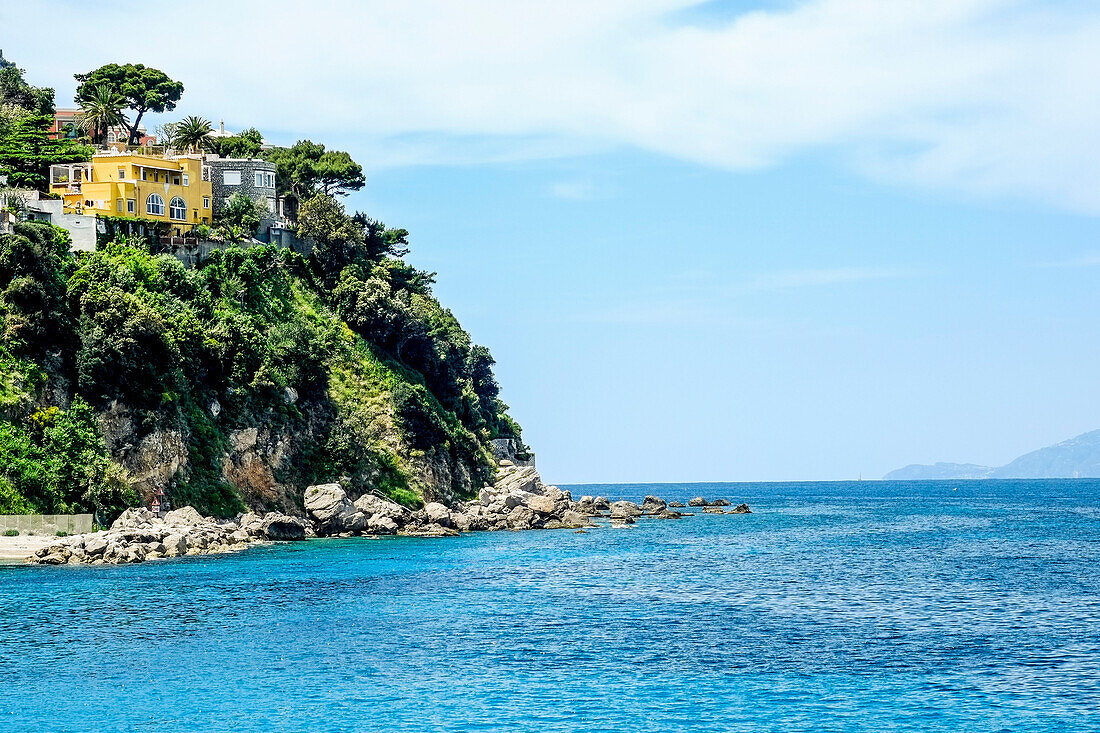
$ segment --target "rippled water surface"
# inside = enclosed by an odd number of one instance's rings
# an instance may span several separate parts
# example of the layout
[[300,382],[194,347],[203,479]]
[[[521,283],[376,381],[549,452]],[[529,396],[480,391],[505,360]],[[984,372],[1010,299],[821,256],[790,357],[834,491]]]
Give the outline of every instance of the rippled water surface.
[[753,515],[640,521],[635,528],[478,534],[449,539],[329,540],[262,548],[232,557],[183,559],[123,568],[0,566],[0,731],[888,731],[1100,731],[1100,481],[1043,481],[685,485],[573,487],[574,492],[640,499],[645,492],[682,500],[697,494],[751,503]]

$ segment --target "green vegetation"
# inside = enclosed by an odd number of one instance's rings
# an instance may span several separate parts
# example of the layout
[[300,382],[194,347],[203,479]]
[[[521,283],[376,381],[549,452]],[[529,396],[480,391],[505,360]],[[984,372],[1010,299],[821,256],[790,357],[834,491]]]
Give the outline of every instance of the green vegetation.
[[26,82],[20,69],[0,57],[0,175],[6,175],[10,186],[46,189],[50,164],[78,162],[89,159],[91,149],[68,139],[51,140],[50,133],[53,123],[53,89],[32,87]]
[[79,100],[81,111],[77,119],[79,129],[90,137],[91,142],[99,144],[106,142],[110,128],[126,126],[127,122],[122,110],[126,103],[125,98],[116,90],[109,86],[101,84],[91,89]]
[[3,536],[8,537],[12,537],[19,536],[19,531],[15,529],[8,529],[3,532]]
[[207,148],[207,135],[213,131],[212,123],[208,120],[191,114],[176,124],[173,130],[173,146],[191,151],[197,151]]
[[[495,470],[487,445],[493,437],[521,438],[498,393],[489,351],[477,345],[432,294],[433,274],[416,270],[400,259],[409,252],[409,232],[345,210],[336,198],[365,185],[362,168],[346,153],[304,140],[291,147],[263,150],[261,133],[252,128],[230,138],[209,138],[210,121],[192,117],[160,128],[175,147],[208,148],[235,158],[262,154],[277,165],[276,188],[291,199],[300,235],[317,243],[307,257],[275,246],[241,247],[265,214],[264,206],[243,195],[233,195],[201,233],[231,243],[190,270],[159,249],[164,222],[103,216],[97,251],[73,255],[67,233],[44,223],[19,223],[0,242],[0,513],[95,513],[97,525],[106,525],[121,511],[163,489],[173,506],[189,504],[204,513],[229,515],[248,509],[294,509],[308,484],[339,479],[355,496],[372,490],[414,507],[427,496],[472,495]],[[28,86],[17,68],[0,59],[0,168],[18,185],[44,185],[49,163],[86,159],[89,148],[48,136],[53,91]],[[108,128],[124,123],[134,143],[143,112],[172,110],[183,85],[145,66],[111,64],[78,76],[82,126],[93,139],[104,139]],[[137,114],[126,122],[123,108]]]
[[259,157],[262,149],[263,141],[262,134],[254,127],[242,131],[236,135],[220,138],[209,138],[208,143],[212,152],[224,158],[254,158]]
[[[233,431],[258,425],[287,437],[290,446],[271,481],[300,490],[312,482],[342,478],[355,493],[374,490],[414,506],[426,490],[472,492],[491,474],[487,440],[499,436],[520,437],[499,398],[487,349],[474,346],[455,318],[431,296],[432,277],[393,257],[407,247],[407,232],[353,219],[331,198],[321,194],[307,202],[303,224],[319,242],[309,259],[269,245],[216,251],[197,269],[189,270],[172,257],[153,254],[139,243],[105,243],[97,252],[71,257],[64,232],[42,224],[20,224],[13,234],[0,237],[0,317],[5,347],[0,353],[0,406],[7,406],[0,428],[0,513],[93,511],[107,517],[135,500],[97,432],[96,417],[124,405],[134,421],[131,445],[158,431],[178,431],[186,442],[186,466],[166,488],[173,503],[223,515],[279,502],[244,480],[230,481],[225,466]],[[36,407],[51,387],[65,387],[65,397],[56,407]],[[438,486],[440,472],[453,478]]]
[[85,103],[99,93],[100,88],[109,90],[121,100],[121,107],[133,110],[135,114],[133,122],[126,122],[125,126],[129,132],[129,141],[131,145],[137,144],[139,135],[138,128],[145,113],[150,111],[160,113],[174,109],[184,90],[183,84],[170,78],[162,71],[139,64],[106,64],[88,73],[74,75],[79,84],[75,100],[83,107]]

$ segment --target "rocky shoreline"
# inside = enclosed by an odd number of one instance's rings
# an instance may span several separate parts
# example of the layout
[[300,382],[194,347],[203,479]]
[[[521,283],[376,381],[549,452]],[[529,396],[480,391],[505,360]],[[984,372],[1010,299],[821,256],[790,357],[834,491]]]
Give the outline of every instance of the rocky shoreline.
[[707,514],[751,514],[746,503],[727,510],[731,503],[721,498],[710,503],[702,497],[693,498],[686,505],[647,495],[641,504],[589,495],[574,499],[571,493],[542,483],[534,467],[521,467],[502,460],[495,485],[483,487],[476,498],[450,507],[438,502],[429,503],[415,511],[371,493],[352,501],[338,483],[309,486],[304,494],[305,519],[279,513],[245,514],[226,520],[205,517],[189,506],[158,516],[144,508],[126,510],[106,531],[63,538],[36,551],[27,561],[40,564],[132,564],[154,559],[241,551],[256,543],[303,540],[309,538],[395,535],[419,537],[456,536],[463,532],[544,529],[573,529],[581,532],[599,525],[597,520],[606,520],[612,527],[634,524],[639,518],[676,519],[693,515],[678,510],[695,507]]

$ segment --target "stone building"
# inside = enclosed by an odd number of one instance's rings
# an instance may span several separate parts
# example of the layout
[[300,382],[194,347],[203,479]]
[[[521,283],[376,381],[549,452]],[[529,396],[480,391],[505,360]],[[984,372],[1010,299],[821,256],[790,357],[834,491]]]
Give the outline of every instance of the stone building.
[[242,193],[266,205],[270,214],[267,226],[277,223],[283,219],[275,187],[276,164],[260,159],[246,159],[224,158],[214,155],[207,155],[205,162],[208,167],[216,209],[222,207],[234,193]]

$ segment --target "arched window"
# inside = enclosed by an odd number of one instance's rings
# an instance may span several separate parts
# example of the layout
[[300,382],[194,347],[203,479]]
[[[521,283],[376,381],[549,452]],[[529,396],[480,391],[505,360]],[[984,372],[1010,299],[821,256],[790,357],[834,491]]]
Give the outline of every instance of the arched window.
[[178,220],[186,220],[186,204],[182,198],[178,197],[174,197],[171,201],[169,211],[171,219]]
[[146,207],[146,212],[147,214],[160,216],[164,214],[164,200],[159,194],[153,193],[147,198]]

